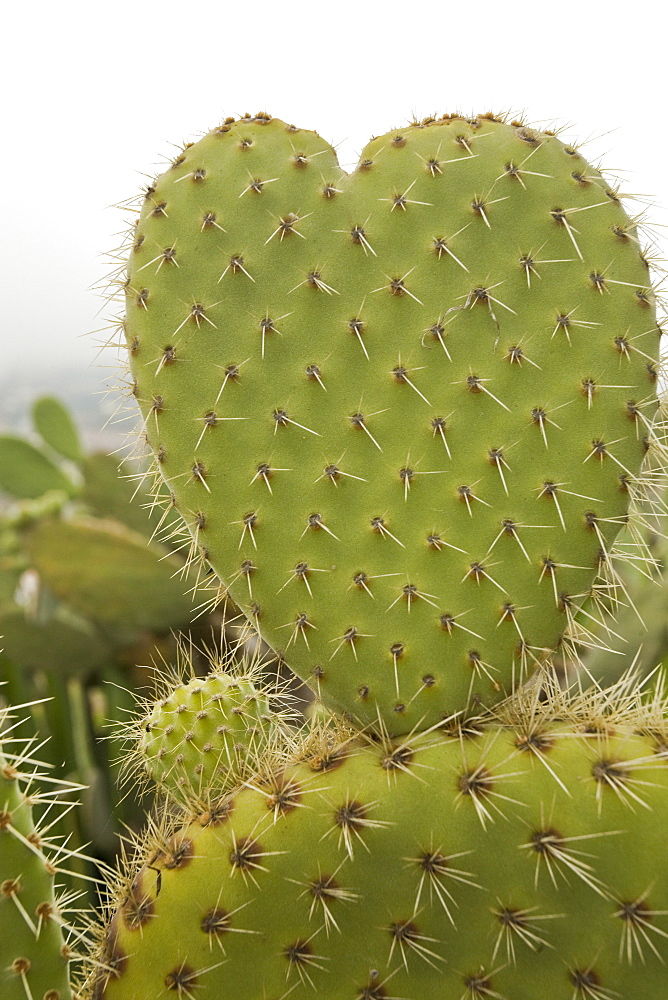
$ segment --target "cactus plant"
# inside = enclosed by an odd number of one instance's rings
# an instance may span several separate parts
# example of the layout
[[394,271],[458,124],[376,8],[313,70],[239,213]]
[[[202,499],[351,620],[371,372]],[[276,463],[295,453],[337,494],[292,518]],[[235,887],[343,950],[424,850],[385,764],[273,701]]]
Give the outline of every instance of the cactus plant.
[[60,467],[45,454],[23,438],[12,435],[1,435],[0,440],[0,489],[13,496],[28,499],[36,499],[51,490],[61,491],[69,496],[74,495],[77,490],[76,485]]
[[371,140],[351,176],[340,170],[333,149],[316,134],[262,114],[224,123],[184,150],[148,189],[134,233],[127,278],[125,334],[144,433],[197,550],[267,640],[328,704],[369,725],[379,717],[391,733],[405,733],[474,703],[490,704],[506,695],[558,646],[577,633],[576,615],[588,599],[584,626],[615,593],[614,538],[642,491],[644,455],[662,449],[653,423],[659,334],[651,282],[634,223],[601,173],[555,135],[491,117],[430,119]]
[[[609,614],[635,591],[617,573],[616,562],[648,559],[665,481],[664,429],[655,414],[660,328],[640,232],[601,173],[552,133],[493,116],[431,118],[372,140],[349,177],[320,137],[262,114],[227,121],[184,151],[149,188],[131,239],[124,328],[144,436],[155,454],[156,501],[179,513],[185,527],[166,531],[189,549],[184,568],[201,558],[196,584],[238,604],[252,623],[227,661],[213,656],[203,677],[183,659],[125,726],[124,776],[156,784],[154,807],[112,879],[76,1000],[219,1000],[280,1000],[318,995],[327,1000],[535,1000],[661,1000],[668,949],[668,872],[661,859],[668,812],[668,690],[660,672],[645,687],[632,671],[611,687],[564,687],[551,659],[613,631]],[[14,835],[0,906],[0,972],[17,998],[59,1000],[69,996],[57,926],[47,949],[22,898],[21,848],[40,856],[47,841],[34,837],[27,808],[35,801],[5,748],[1,838]],[[55,596],[89,616],[88,587],[109,556],[98,525],[29,519],[1,542],[13,558],[18,535]],[[304,725],[279,685],[269,686],[260,632],[279,654],[277,677],[288,662],[321,696]],[[139,575],[126,586],[115,562],[117,588],[99,620],[111,637],[127,619],[140,626],[146,609]],[[52,450],[74,461],[76,442],[49,401],[34,416]],[[84,688],[68,677],[76,753],[90,763]],[[42,866],[35,890],[70,936],[88,936],[67,927]],[[9,671],[13,691],[21,689],[21,671]],[[64,563],[77,550],[74,573]]]

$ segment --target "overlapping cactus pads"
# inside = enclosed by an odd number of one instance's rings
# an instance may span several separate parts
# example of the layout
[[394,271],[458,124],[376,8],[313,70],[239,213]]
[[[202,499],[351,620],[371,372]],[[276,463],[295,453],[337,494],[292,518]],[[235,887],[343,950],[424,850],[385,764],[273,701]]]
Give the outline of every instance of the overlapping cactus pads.
[[224,123],[188,148],[150,188],[138,221],[128,272],[126,334],[146,435],[194,540],[236,601],[298,674],[318,686],[323,700],[367,723],[381,717],[394,734],[425,727],[474,700],[488,704],[504,695],[558,644],[601,570],[608,571],[611,543],[624,520],[645,451],[652,416],[658,335],[647,264],[639,248],[636,229],[602,175],[555,135],[495,119],[448,117],[404,128],[370,141],[352,175],[340,169],[333,149],[316,134],[261,115]]
[[154,1000],[161,996],[205,1000],[297,1000],[315,996],[328,1000],[531,1000],[540,995],[555,1000],[659,1000],[665,976],[668,930],[668,884],[662,859],[668,811],[665,713],[624,703],[623,692],[570,701],[555,692],[546,708],[535,693],[491,718],[394,741],[366,742],[355,736],[341,742],[316,733],[302,748],[299,763],[267,760],[261,774],[228,795],[192,801],[190,810],[155,828],[116,891],[91,995],[97,1000]]

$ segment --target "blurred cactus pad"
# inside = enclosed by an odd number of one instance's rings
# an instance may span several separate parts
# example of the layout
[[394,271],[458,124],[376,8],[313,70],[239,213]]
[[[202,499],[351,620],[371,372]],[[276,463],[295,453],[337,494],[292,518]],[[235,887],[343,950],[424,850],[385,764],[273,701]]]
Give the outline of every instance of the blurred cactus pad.
[[36,442],[11,435],[0,436],[0,630],[6,655],[23,671],[43,670],[87,676],[114,661],[120,649],[187,625],[192,617],[192,602],[179,575],[185,562],[172,550],[151,537],[155,528],[140,501],[153,510],[154,502],[142,496],[134,503],[136,465],[120,470],[118,460],[102,454],[85,454],[72,416],[61,401],[42,396],[31,407]]
[[[6,434],[0,436],[0,491],[20,499],[37,499],[47,492],[59,490],[70,496],[77,494],[80,480],[75,465],[83,460],[82,447],[79,434],[72,416],[66,406],[58,399],[51,397],[40,397],[34,401],[31,414],[34,432],[39,441],[37,446],[24,438]],[[63,459],[70,464],[63,468]]]
[[315,133],[260,114],[226,122],[183,150],[147,190],[132,239],[127,279],[125,332],[133,384],[160,479],[192,535],[191,559],[201,555],[266,640],[327,703],[366,724],[379,721],[395,735],[428,726],[472,703],[490,705],[506,695],[554,650],[578,639],[580,607],[601,618],[616,601],[615,537],[659,475],[662,433],[655,420],[660,335],[648,262],[618,192],[580,152],[554,135],[495,117],[428,119],[370,140],[351,175],[342,170],[332,147]]

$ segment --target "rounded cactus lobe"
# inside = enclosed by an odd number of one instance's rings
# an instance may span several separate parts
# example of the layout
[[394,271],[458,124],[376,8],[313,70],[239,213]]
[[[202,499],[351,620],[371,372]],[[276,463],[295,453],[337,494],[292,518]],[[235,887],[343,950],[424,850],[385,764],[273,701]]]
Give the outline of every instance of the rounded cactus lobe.
[[314,133],[288,128],[279,120],[243,119],[189,147],[147,193],[129,260],[126,329],[146,434],[178,509],[229,592],[298,674],[316,684],[323,702],[398,733],[429,725],[472,701],[490,703],[500,697],[559,644],[600,571],[610,577],[610,549],[631,502],[647,442],[659,334],[648,272],[631,222],[601,174],[554,136],[495,121],[452,118],[373,139],[351,176],[341,170],[330,147]]
[[[185,969],[203,1000],[229,994],[239,998],[318,995],[333,1000],[395,996],[442,1000],[491,996],[528,1000],[540,989],[555,997],[651,997],[662,978],[666,947],[668,884],[660,864],[662,829],[668,817],[668,774],[665,757],[653,753],[649,740],[624,727],[591,736],[575,725],[547,723],[527,750],[526,730],[491,724],[476,736],[432,734],[398,743],[370,746],[350,742],[338,757],[338,766],[323,774],[319,755],[233,793],[221,821],[212,822],[210,812],[193,819],[162,848],[146,856],[133,884],[140,884],[149,918],[139,926],[114,916],[110,932],[116,951],[128,956],[117,977],[99,973],[97,998],[149,1000]],[[290,787],[299,807],[276,811],[267,792]],[[613,761],[625,785],[600,784],[600,761]],[[176,842],[188,844],[187,864],[173,865]]]
[[267,695],[258,690],[250,678],[216,673],[203,678],[197,677],[175,687],[168,696],[156,703],[140,724],[142,734],[137,747],[137,755],[146,773],[154,782],[174,792],[234,786],[266,752],[273,735],[280,725],[280,717],[271,712]]

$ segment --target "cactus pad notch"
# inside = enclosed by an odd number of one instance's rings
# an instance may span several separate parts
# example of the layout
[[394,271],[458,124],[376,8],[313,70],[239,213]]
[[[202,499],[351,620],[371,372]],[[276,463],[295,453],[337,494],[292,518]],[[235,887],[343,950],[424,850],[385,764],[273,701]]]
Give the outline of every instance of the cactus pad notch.
[[661,463],[660,433],[653,426],[659,336],[651,278],[636,226],[603,175],[554,135],[494,117],[430,119],[371,140],[350,176],[339,167],[333,149],[316,134],[261,114],[227,121],[184,150],[146,192],[132,241],[127,277],[125,333],[143,430],[197,551],[266,639],[327,703],[370,725],[380,717],[393,734],[425,727],[474,701],[488,705],[508,692],[575,630],[577,610],[588,598],[595,618],[614,594],[613,542],[642,488],[641,466],[647,450]]

